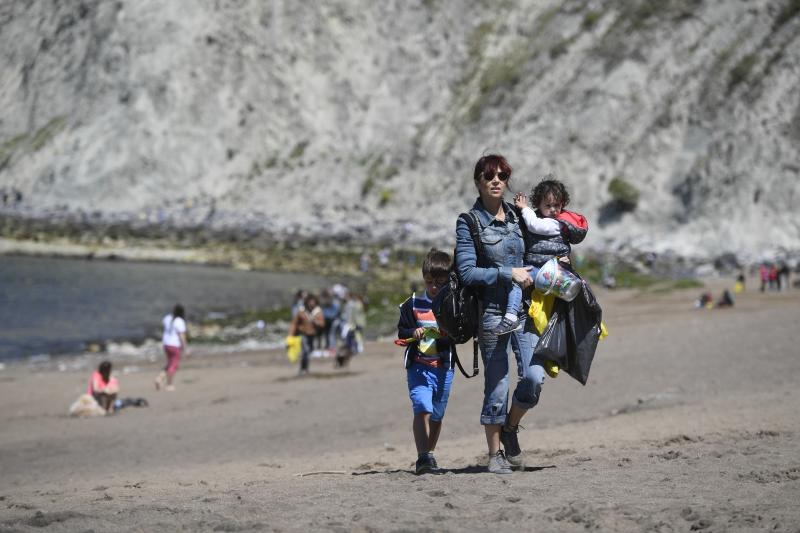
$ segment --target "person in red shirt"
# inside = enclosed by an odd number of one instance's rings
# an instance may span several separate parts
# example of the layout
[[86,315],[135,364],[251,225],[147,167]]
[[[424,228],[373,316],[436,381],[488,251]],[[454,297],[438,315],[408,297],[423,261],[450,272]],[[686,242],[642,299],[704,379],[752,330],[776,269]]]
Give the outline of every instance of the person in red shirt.
[[778,271],[775,263],[772,263],[769,268],[769,284],[770,290],[780,290],[780,287],[778,283]]

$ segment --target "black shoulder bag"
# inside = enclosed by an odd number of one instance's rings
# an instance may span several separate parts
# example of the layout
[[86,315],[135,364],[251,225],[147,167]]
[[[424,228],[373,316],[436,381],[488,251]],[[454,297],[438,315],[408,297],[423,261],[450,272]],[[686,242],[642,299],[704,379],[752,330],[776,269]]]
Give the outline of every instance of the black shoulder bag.
[[[483,305],[477,288],[465,285],[459,277],[455,263],[449,275],[449,283],[437,294],[431,306],[439,327],[449,336],[453,343],[452,348],[452,360],[467,379],[479,374],[478,359],[478,339],[483,311]],[[476,257],[478,261],[482,256],[482,247],[479,228],[479,222],[476,215],[471,211],[458,216],[467,222],[476,252]],[[456,345],[465,343],[471,339],[473,340],[473,370],[471,375],[465,371],[458,357]]]

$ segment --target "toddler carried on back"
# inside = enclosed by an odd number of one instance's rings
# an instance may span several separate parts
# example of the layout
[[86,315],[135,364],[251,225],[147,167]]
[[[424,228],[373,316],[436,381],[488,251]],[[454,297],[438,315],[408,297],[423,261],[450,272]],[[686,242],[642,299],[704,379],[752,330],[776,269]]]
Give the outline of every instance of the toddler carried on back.
[[[522,193],[516,193],[514,200],[515,207],[520,210],[524,223],[522,227],[525,246],[523,261],[525,267],[531,269],[531,277],[535,278],[537,272],[549,259],[556,258],[565,265],[570,265],[571,244],[580,243],[584,238],[588,229],[588,223],[582,215],[564,209],[569,202],[569,194],[563,183],[557,180],[552,175],[548,175],[532,189],[530,200],[536,211],[529,206],[527,197]],[[523,327],[524,321],[519,319],[522,303],[522,288],[512,281],[504,317],[492,333],[499,336],[515,331]]]

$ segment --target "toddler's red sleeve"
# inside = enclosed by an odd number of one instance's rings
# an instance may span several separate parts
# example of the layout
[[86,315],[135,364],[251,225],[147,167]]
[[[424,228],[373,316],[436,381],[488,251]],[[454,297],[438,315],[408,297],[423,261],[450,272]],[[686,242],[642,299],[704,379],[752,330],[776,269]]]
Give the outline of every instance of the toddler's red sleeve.
[[564,210],[555,217],[562,223],[563,232],[567,239],[572,244],[576,244],[581,242],[585,237],[588,230],[588,221],[583,215],[573,212]]

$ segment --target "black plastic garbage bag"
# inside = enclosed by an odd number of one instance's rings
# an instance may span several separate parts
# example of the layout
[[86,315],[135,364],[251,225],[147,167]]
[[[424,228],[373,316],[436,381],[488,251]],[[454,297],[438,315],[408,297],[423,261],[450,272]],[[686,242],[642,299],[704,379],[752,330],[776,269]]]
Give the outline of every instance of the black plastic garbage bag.
[[588,284],[584,282],[581,291],[569,306],[567,314],[567,350],[568,354],[566,372],[582,384],[586,384],[601,332],[602,310]]
[[568,345],[567,326],[567,303],[561,300],[556,300],[553,306],[550,318],[537,344],[534,349],[534,357],[531,361],[538,360],[538,361],[549,360],[554,361],[561,368],[567,368]]
[[586,384],[601,332],[602,310],[588,284],[584,282],[581,291],[571,303],[556,299],[550,319],[535,348],[533,361],[551,360],[558,364],[559,368],[584,385]]

